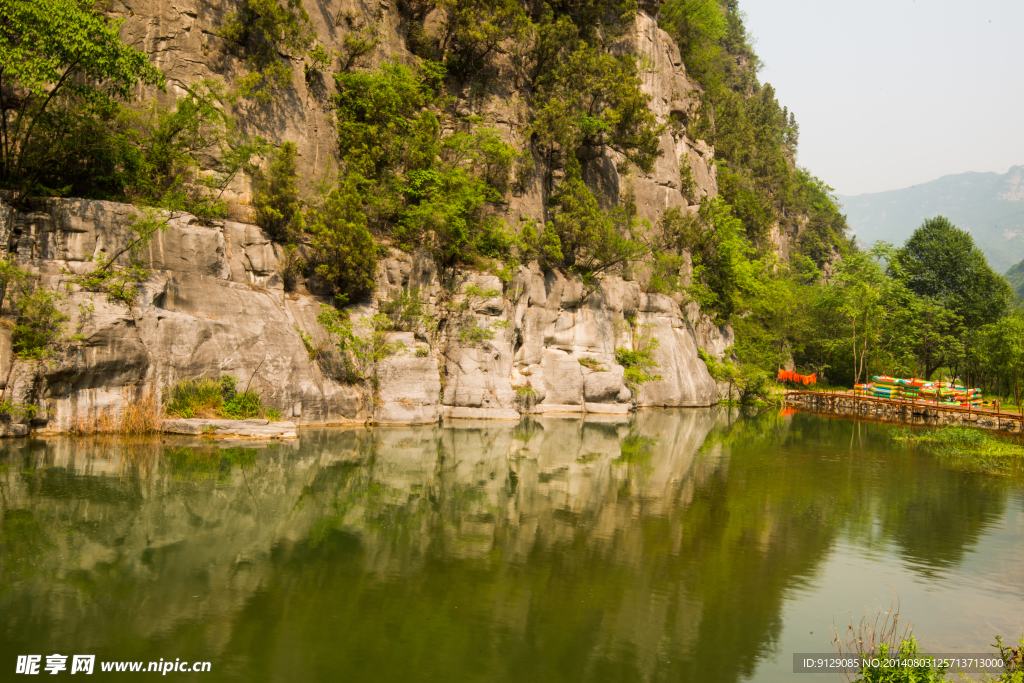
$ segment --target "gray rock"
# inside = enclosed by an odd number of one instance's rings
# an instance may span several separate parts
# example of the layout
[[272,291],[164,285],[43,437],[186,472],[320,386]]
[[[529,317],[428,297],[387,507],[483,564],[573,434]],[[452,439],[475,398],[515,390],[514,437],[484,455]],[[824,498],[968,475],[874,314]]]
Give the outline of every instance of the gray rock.
[[717,403],[717,385],[698,356],[696,343],[680,317],[661,316],[651,313],[640,313],[640,324],[650,325],[651,334],[660,344],[651,356],[658,365],[657,373],[662,380],[649,382],[639,387],[636,399],[639,406],[700,406]]
[[582,405],[583,401],[584,382],[582,368],[577,359],[557,349],[547,349],[544,354],[542,365],[543,369],[545,386],[545,394],[544,404],[571,405]]
[[30,429],[29,424],[19,423],[14,423],[0,422],[0,437],[23,437],[28,436]]
[[[446,361],[446,379],[443,404],[447,406],[504,411],[514,409],[515,392],[512,386],[512,359],[511,344],[496,334],[494,339],[474,345],[465,345],[453,340]],[[505,333],[500,331],[503,338]]]
[[425,424],[436,423],[440,418],[440,396],[441,386],[437,360],[427,357],[399,357],[384,360],[377,368],[379,388],[377,397],[380,403],[374,412],[374,421],[383,424]]
[[724,358],[729,349],[735,344],[735,333],[730,325],[716,325],[710,317],[701,313],[699,306],[691,301],[685,308],[685,314],[693,329],[696,345],[711,355],[720,360]]
[[4,326],[0,326],[0,389],[6,388],[8,377],[15,359],[13,354],[12,341],[12,332],[11,328]]
[[172,434],[259,438],[284,439],[292,439],[297,437],[295,423],[282,421],[272,423],[265,419],[223,420],[192,418],[190,419],[171,419],[163,420],[161,424],[161,431]]
[[613,365],[608,369],[602,372],[584,368],[584,398],[585,402],[607,403],[616,402],[620,393],[623,388],[624,368],[618,365]]
[[[676,300],[643,294],[638,284],[610,274],[595,287],[532,264],[520,267],[509,285],[490,273],[462,271],[453,296],[443,289],[434,260],[426,251],[408,254],[392,250],[380,263],[372,302],[362,302],[355,317],[376,314],[383,302],[415,287],[435,323],[400,336],[407,350],[380,363],[371,373],[379,384],[375,394],[366,383],[348,384],[337,379],[338,348],[316,319],[327,300],[309,295],[300,281],[296,292],[284,292],[281,270],[284,251],[251,222],[251,187],[241,174],[224,192],[231,219],[204,225],[188,214],[174,215],[141,256],[152,273],[132,308],[106,302],[100,294],[75,291],[65,301],[69,324],[84,339],[42,369],[12,360],[9,337],[0,328],[0,378],[20,401],[37,405],[48,430],[63,431],[104,411],[120,411],[140,390],[161,391],[183,378],[232,376],[260,392],[264,402],[299,423],[422,423],[444,418],[515,419],[518,406],[537,411],[611,411],[614,415],[633,405],[706,405],[717,400],[713,382],[695,352],[698,346],[721,358],[732,344],[732,329],[715,326],[692,305],[682,314]],[[657,24],[657,5],[649,2],[611,50],[643,59],[642,86],[657,121],[666,125],[658,144],[661,152],[650,174],[626,168],[622,155],[608,148],[579,149],[585,178],[604,207],[613,207],[632,191],[640,215],[655,225],[669,207],[684,208],[718,191],[713,147],[685,135],[685,124],[699,102],[700,87],[688,77],[676,43]],[[117,254],[127,243],[138,209],[127,204],[77,199],[48,199],[21,213],[0,201],[0,252],[13,251],[54,289],[66,285],[65,271],[82,274],[94,268],[97,256]],[[168,77],[168,92],[146,91],[143,97],[169,106],[202,78],[233,82],[248,69],[217,31],[234,6],[197,0],[163,3],[142,0],[130,9],[116,2],[110,11],[124,19],[121,38],[144,51]],[[265,105],[243,101],[238,105],[242,132],[260,135],[274,143],[296,142],[301,186],[336,161],[336,134],[329,105],[334,79],[304,72],[302,59],[291,58],[292,82]],[[461,115],[479,115],[517,149],[528,149],[524,95],[505,57],[497,58],[495,76],[484,93],[458,101]],[[623,384],[624,370],[614,362],[616,347],[631,344],[622,324],[629,317],[651,325],[661,345],[656,354],[662,381],[647,384],[635,395]],[[376,9],[352,4],[360,22],[379,25],[381,43],[367,59],[371,67],[394,55],[409,62],[401,14],[385,4]],[[498,213],[510,227],[520,219],[543,221],[547,196],[539,170],[531,173]],[[318,43],[328,50],[342,50],[346,29],[335,24],[337,9],[309,12]],[[494,339],[463,343],[457,320],[461,315],[493,330]],[[689,168],[699,196],[683,197],[681,177]],[[577,363],[584,355],[600,361],[608,372],[594,372]],[[532,388],[530,401],[517,400],[516,388]],[[444,19],[437,9],[426,19],[430,26]],[[492,296],[466,296],[471,286]],[[785,250],[785,235],[779,235],[777,249]]]

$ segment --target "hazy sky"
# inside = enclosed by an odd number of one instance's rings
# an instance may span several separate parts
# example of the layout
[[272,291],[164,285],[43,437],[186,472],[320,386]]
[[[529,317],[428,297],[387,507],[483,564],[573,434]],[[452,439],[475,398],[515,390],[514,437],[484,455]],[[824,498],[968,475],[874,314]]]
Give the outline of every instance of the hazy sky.
[[764,66],[759,78],[774,85],[780,103],[795,112],[800,128],[798,162],[846,196],[902,188],[945,175],[970,171],[1006,171],[1010,166],[1024,164],[1024,0],[842,0],[740,0],[740,7],[747,15],[746,25]]

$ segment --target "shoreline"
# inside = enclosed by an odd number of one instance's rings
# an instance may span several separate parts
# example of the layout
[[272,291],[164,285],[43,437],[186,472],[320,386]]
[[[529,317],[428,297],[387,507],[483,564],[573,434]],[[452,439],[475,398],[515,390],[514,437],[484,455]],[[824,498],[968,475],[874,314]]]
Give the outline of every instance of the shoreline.
[[[625,410],[593,410],[594,404],[572,405],[549,405],[547,410],[534,410],[522,413],[510,410],[472,409],[449,407],[434,421],[408,421],[340,420],[297,422],[286,420],[271,422],[264,420],[185,419],[174,417],[163,417],[163,429],[134,436],[190,436],[241,441],[250,440],[291,440],[296,438],[296,433],[307,430],[377,428],[447,425],[451,422],[466,423],[475,422],[517,424],[526,419],[551,418],[583,419],[605,422],[625,422],[640,411],[653,410],[705,410],[725,405],[720,402],[711,404],[678,406],[664,405],[633,406]],[[45,426],[33,430],[27,425],[8,425],[28,428],[14,433],[8,428],[0,437],[6,439],[60,437],[133,436],[116,431],[78,434],[71,430],[52,429]],[[288,436],[275,436],[266,432],[277,424]],[[243,433],[250,422],[260,424],[253,434]],[[184,423],[191,423],[185,431],[178,428]],[[617,408],[622,404],[596,404]],[[217,429],[203,429],[207,424]],[[235,426],[226,423],[238,422]]]

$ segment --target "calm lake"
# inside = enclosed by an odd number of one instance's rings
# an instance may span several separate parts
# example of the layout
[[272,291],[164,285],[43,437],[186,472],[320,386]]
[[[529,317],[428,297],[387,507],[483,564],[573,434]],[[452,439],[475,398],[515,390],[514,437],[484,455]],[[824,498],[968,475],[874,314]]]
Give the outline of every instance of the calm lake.
[[[235,442],[63,439],[4,441],[0,450],[0,680],[13,680],[17,655],[95,654],[97,678],[154,680],[154,674],[101,674],[100,661],[202,660],[211,662],[210,674],[168,673],[166,680],[229,681],[791,681],[793,652],[831,652],[830,627],[889,606],[895,589],[924,649],[934,652],[986,652],[995,632],[1017,639],[1024,629],[1024,481],[969,472],[924,451],[903,449],[889,439],[889,426],[774,411],[744,416],[734,409],[644,410],[624,421],[547,418],[516,423],[455,422],[443,427],[306,430],[296,443],[254,448]],[[840,680],[837,675],[799,675],[799,681]]]

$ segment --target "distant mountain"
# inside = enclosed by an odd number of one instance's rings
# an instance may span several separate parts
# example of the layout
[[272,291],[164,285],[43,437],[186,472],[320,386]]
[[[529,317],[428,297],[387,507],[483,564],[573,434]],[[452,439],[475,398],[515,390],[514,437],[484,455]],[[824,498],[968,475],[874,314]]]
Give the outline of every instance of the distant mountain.
[[1003,272],[1024,259],[1024,166],[1014,166],[1005,174],[972,172],[944,176],[936,180],[903,189],[855,196],[838,196],[850,225],[858,240],[869,245],[880,239],[900,246],[925,219],[942,214],[959,227],[968,231],[996,271]]
[[1010,284],[1019,297],[1024,298],[1024,260],[1005,271],[1004,276]]

